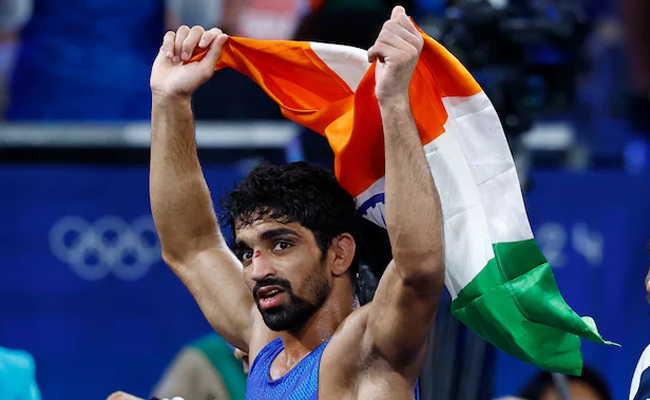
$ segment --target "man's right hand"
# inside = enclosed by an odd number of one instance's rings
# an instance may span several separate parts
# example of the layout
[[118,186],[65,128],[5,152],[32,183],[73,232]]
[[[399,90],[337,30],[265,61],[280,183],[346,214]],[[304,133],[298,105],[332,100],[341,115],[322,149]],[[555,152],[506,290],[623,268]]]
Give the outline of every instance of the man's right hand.
[[[206,31],[200,26],[192,27],[182,26],[175,32],[170,31],[165,34],[161,48],[153,64],[150,81],[151,88],[154,95],[161,95],[169,97],[182,97],[189,98],[198,87],[211,78],[214,73],[215,67],[221,55],[223,46],[229,37],[216,28]],[[199,61],[188,63],[183,63],[190,59],[196,48],[209,49],[205,57]]]

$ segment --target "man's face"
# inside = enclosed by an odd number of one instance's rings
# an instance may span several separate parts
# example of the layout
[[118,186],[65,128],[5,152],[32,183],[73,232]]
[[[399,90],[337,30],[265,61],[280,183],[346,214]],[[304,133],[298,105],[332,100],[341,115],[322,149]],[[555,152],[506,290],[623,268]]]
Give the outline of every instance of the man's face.
[[235,251],[244,268],[244,276],[247,284],[251,290],[259,310],[267,326],[274,331],[281,331],[298,329],[323,305],[330,291],[328,267],[312,232],[298,223],[281,223],[274,219],[268,218],[256,221],[252,225],[238,226],[236,230]]

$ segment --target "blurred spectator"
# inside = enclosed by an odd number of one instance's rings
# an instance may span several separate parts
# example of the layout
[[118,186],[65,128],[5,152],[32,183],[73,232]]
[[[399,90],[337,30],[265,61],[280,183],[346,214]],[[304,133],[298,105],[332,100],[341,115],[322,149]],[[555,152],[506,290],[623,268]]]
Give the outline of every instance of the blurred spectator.
[[290,39],[294,33],[300,17],[301,9],[301,0],[233,0],[237,2],[237,6],[231,6],[230,9],[234,9],[234,18],[238,19],[237,29],[234,33],[235,35],[260,39]]
[[[373,0],[310,0],[310,8],[303,18],[298,28],[295,36],[297,40],[315,41],[354,46],[363,49],[367,49],[373,45],[382,26],[393,7],[399,4],[405,6],[408,13],[413,7],[413,1]],[[334,165],[333,154],[326,139],[318,134],[301,127],[301,136],[305,157],[307,161],[332,169]]]
[[646,0],[622,0],[623,7],[624,25],[626,29],[631,80],[631,92],[629,104],[629,115],[632,122],[638,130],[650,134],[650,26],[648,22],[650,15],[650,2]]
[[[193,108],[196,120],[277,120],[283,118],[279,107],[254,83],[247,77],[231,69],[225,69],[218,72],[195,92],[193,96]],[[264,39],[291,39],[299,20],[301,13],[301,0],[223,0],[222,21],[219,25],[226,33],[236,36]]]
[[1,120],[8,100],[7,89],[9,77],[14,65],[17,46],[17,39],[18,33],[22,28],[30,17],[32,6],[32,0],[0,0],[0,118]]
[[[151,64],[161,44],[166,24],[183,23],[181,17],[194,18],[204,24],[215,25],[222,0],[197,0],[171,1],[167,4],[161,0],[35,0],[31,10],[32,17],[20,32],[22,42],[10,86],[10,101],[6,116],[7,120],[148,120],[150,113],[150,92],[148,83]],[[183,15],[173,15],[174,10]],[[167,26],[173,30],[177,26]]]
[[39,390],[35,381],[35,368],[34,361],[31,355],[23,351],[16,351],[0,347],[0,399],[5,400],[40,400],[41,398]]
[[303,19],[295,36],[300,40],[321,41],[339,44],[344,44],[366,49],[372,46],[384,22],[392,9],[396,5],[403,5],[410,14],[414,6],[414,2],[409,0],[404,1],[384,0],[310,0],[310,8]]
[[[233,0],[166,0],[167,16],[166,25],[166,29],[175,30],[183,24],[191,27],[197,25],[208,28],[216,26],[222,26],[224,19],[224,9],[228,3],[235,1]],[[247,0],[238,0],[243,3]]]
[[[581,376],[567,376],[568,387],[571,400],[612,400],[610,392],[604,380],[595,371],[585,365]],[[556,390],[552,376],[550,372],[543,371],[535,375],[527,384],[519,396],[526,400],[559,400],[560,398]]]
[[160,398],[171,398],[179,396],[189,400],[243,400],[245,396],[246,380],[245,365],[241,364],[248,358],[246,354],[240,351],[236,358],[233,348],[217,334],[209,334],[191,343],[180,351],[168,367],[160,381],[153,391],[153,396]]

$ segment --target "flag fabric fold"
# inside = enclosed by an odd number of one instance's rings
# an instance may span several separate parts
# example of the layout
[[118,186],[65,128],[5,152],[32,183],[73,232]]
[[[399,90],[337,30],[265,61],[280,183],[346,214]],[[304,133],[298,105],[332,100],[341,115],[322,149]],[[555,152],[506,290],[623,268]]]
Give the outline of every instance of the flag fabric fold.
[[[612,344],[603,340],[591,318],[578,316],[566,303],[559,292],[549,264],[536,244],[527,216],[513,159],[495,109],[476,81],[455,57],[433,39],[422,32],[425,43],[410,86],[411,106],[425,154],[440,195],[444,221],[446,275],[445,284],[452,297],[452,312],[464,324],[503,351],[547,370],[579,375],[582,368],[580,337],[596,342]],[[350,47],[312,42],[266,41],[230,37],[216,69],[231,67],[253,79],[280,107],[285,117],[325,136],[335,154],[335,173],[341,185],[355,197],[358,210],[364,217],[385,228],[384,215],[384,146],[380,113],[374,91],[376,65],[368,63],[366,51]],[[203,56],[198,53],[191,61]]]

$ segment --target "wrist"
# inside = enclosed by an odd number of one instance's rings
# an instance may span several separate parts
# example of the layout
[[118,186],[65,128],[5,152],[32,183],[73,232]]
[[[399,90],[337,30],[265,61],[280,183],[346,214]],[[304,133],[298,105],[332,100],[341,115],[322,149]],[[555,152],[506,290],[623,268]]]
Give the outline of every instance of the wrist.
[[410,99],[408,94],[404,94],[400,95],[396,95],[385,97],[377,97],[380,110],[382,113],[387,112],[405,112],[410,110]]
[[167,92],[160,90],[152,89],[152,102],[153,106],[165,107],[170,106],[188,105],[191,104],[191,95],[171,94]]

